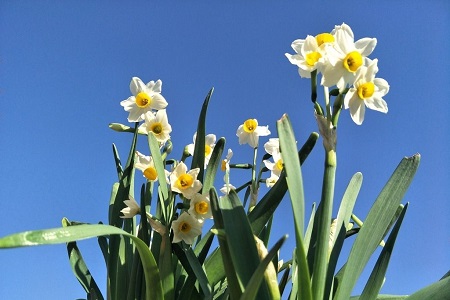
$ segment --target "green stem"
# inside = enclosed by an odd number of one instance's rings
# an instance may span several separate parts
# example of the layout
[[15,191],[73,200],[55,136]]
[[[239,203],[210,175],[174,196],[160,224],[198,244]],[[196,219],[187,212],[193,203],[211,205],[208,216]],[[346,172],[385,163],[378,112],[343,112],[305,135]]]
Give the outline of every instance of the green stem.
[[251,186],[250,195],[249,212],[256,206],[258,191],[258,181],[256,178],[256,164],[257,152],[257,148],[258,147],[254,148],[253,162],[252,167],[252,182]]
[[328,266],[328,254],[329,240],[333,202],[335,181],[336,165],[337,165],[336,154],[335,150],[331,150],[326,153],[321,203],[322,207],[321,215],[319,216],[318,231],[318,236],[316,244],[312,283],[313,299],[328,299],[328,295],[324,295],[324,291]]
[[344,94],[340,93],[335,100],[333,107],[333,109],[332,120],[331,120],[334,127],[337,127],[338,120],[341,112],[344,98]]

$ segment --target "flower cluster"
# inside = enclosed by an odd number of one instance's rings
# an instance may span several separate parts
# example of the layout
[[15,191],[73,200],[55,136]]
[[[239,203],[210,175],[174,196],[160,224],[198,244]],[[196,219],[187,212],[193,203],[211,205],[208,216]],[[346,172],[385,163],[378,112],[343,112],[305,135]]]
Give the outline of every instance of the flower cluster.
[[389,91],[389,84],[383,79],[374,77],[378,71],[377,59],[372,60],[367,57],[373,52],[378,41],[374,38],[365,38],[355,41],[353,31],[347,24],[343,24],[335,27],[330,33],[322,33],[315,36],[308,35],[305,39],[297,39],[291,45],[296,54],[285,54],[291,63],[297,66],[300,76],[304,78],[310,78],[318,73],[322,73],[321,85],[328,88],[334,86],[338,88],[340,94],[345,94],[344,101],[344,109],[350,109],[350,113],[354,122],[359,125],[364,121],[365,107],[385,113],[389,110],[383,98]]

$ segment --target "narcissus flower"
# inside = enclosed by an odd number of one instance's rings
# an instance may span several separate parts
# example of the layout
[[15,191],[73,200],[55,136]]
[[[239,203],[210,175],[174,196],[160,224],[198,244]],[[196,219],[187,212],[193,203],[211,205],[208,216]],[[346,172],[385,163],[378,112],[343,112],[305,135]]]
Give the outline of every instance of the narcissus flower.
[[197,179],[200,169],[198,168],[193,169],[187,172],[187,166],[182,162],[180,162],[173,171],[170,175],[170,179],[171,187],[172,191],[182,194],[185,198],[190,199],[198,192],[202,189],[202,183]]
[[231,190],[236,190],[236,187],[231,184],[227,184],[226,182],[222,188],[220,188],[220,190],[223,194],[228,195]]
[[157,110],[165,109],[168,104],[164,97],[160,94],[161,92],[162,84],[161,80],[156,81],[156,84],[153,80],[146,84],[143,83],[141,79],[137,77],[133,77],[130,83],[130,90],[133,96],[131,96],[127,99],[120,102],[120,105],[123,106],[125,111],[129,112],[128,121],[131,122],[138,122],[144,120],[144,114],[152,109]]
[[122,214],[124,215],[119,217],[121,218],[132,218],[139,213],[140,213],[140,207],[136,200],[131,196],[129,196],[129,200],[125,200],[124,202],[127,207],[123,208],[120,212],[124,213]]
[[376,38],[364,38],[354,42],[354,37],[353,32],[347,24],[344,23],[339,26],[335,26],[335,29],[331,33],[335,38],[334,46],[329,48],[327,51],[327,55],[328,63],[322,71],[323,76],[321,84],[328,87],[335,85],[342,91],[344,90],[347,84],[353,82],[355,78],[357,70],[366,63],[366,57],[371,54],[375,47],[377,42]]
[[239,144],[249,144],[252,148],[256,148],[258,146],[259,136],[266,136],[270,134],[270,131],[268,130],[268,126],[258,126],[258,121],[255,119],[247,119],[243,124],[239,126],[236,134],[239,138]]
[[210,201],[208,196],[197,193],[191,198],[190,203],[190,207],[188,211],[190,215],[196,217],[198,221],[202,223],[206,219],[211,219],[212,217],[212,213],[210,205]]
[[221,166],[221,170],[224,171],[228,171],[230,170],[230,166],[229,166],[231,159],[233,155],[233,151],[230,149],[229,148],[225,159],[222,160]]
[[186,212],[183,212],[177,220],[173,221],[171,227],[173,231],[174,235],[172,243],[177,243],[183,241],[188,244],[193,244],[195,238],[201,234],[202,228],[202,224],[197,219]]
[[323,33],[316,36],[316,37],[308,35],[306,39],[298,39],[293,42],[291,46],[297,54],[292,55],[287,53],[285,53],[286,56],[292,64],[298,66],[299,75],[303,78],[310,78],[313,71],[316,70],[320,71],[326,60],[326,47],[331,46],[334,41],[334,36],[329,33]]
[[156,113],[149,111],[144,114],[144,123],[139,126],[138,131],[146,134],[153,133],[156,139],[161,143],[163,143],[170,139],[170,134],[172,131],[172,126],[168,123],[168,119],[167,114],[165,109],[160,109]]
[[143,172],[143,176],[149,181],[153,182],[157,180],[157,173],[156,169],[154,165],[153,158],[150,156],[146,156],[137,151],[136,152],[136,157],[135,168]]
[[353,120],[356,124],[361,125],[364,120],[365,111],[365,107],[385,113],[389,112],[388,111],[387,103],[381,98],[389,92],[389,85],[386,80],[379,78],[375,78],[375,74],[378,72],[377,59],[373,59],[367,67],[362,67],[358,72],[354,83],[345,96],[344,101],[344,106],[346,109],[350,109],[350,113]]
[[[263,162],[268,169],[275,175],[279,177],[283,168],[283,163],[279,146],[279,139],[277,138],[270,138],[269,141],[264,144],[264,148],[268,154],[272,155],[273,161],[273,162],[269,160],[263,160]],[[271,178],[274,179],[273,175]]]
[[[216,135],[212,134],[209,134],[205,136],[205,156],[204,165],[205,169],[208,164],[212,154],[215,145],[216,139]],[[195,147],[196,136],[196,132],[193,137],[193,143],[188,145],[187,146],[187,150],[190,155],[193,156]]]
[[270,177],[266,179],[266,186],[269,187],[273,187],[278,180],[279,178],[280,177],[273,172],[271,172],[271,176]]

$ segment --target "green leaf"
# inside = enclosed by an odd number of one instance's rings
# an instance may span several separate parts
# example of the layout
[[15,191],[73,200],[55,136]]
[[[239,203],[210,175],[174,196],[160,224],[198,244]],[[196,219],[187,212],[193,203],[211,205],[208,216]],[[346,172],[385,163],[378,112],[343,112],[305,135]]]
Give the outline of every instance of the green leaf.
[[132,239],[135,244],[136,248],[139,252],[143,265],[147,289],[146,300],[158,299],[164,299],[159,273],[158,267],[155,260],[148,247],[144,242],[137,237],[113,226],[105,225],[89,225],[81,225],[66,227],[32,231],[27,231],[6,236],[0,239],[0,248],[11,248],[31,246],[56,244],[67,243],[99,236],[116,235],[124,236]]
[[211,187],[213,187],[216,175],[218,169],[221,164],[221,159],[225,144],[225,138],[221,137],[217,142],[216,145],[215,145],[208,164],[205,177],[203,181],[202,193],[208,193]]
[[368,300],[376,298],[382,286],[390,259],[397,236],[404,217],[408,206],[407,203],[402,210],[400,215],[387,241],[380,254],[368,280],[360,297],[361,300]]
[[[234,268],[240,283],[245,287],[249,282],[252,276],[258,267],[260,261],[255,242],[254,236],[251,227],[244,209],[240,200],[235,192],[232,189],[229,194],[223,197],[220,202],[225,231],[230,253]],[[258,295],[257,299],[270,299],[266,282],[264,282],[258,290]]]
[[296,241],[296,259],[298,266],[298,289],[300,293],[298,296],[299,299],[312,299],[310,275],[307,261],[305,247],[303,239],[304,225],[304,203],[303,184],[300,163],[297,151],[296,141],[295,138],[290,121],[287,115],[283,115],[281,119],[277,121],[277,126],[280,144],[281,155],[283,160],[283,168],[286,173],[286,178],[289,189],[290,196],[294,218]]
[[382,239],[386,229],[394,216],[401,201],[415,174],[420,162],[420,155],[417,154],[411,157],[402,159],[400,163],[377,198],[368,215],[363,226],[359,232],[351,250],[343,275],[336,292],[335,299],[338,300],[349,299],[352,290],[356,282],[370,257],[377,247]]
[[430,300],[446,300],[450,299],[450,276],[443,279],[424,288],[414,293],[407,298],[407,300],[421,300],[425,299]]
[[[285,235],[276,243],[264,258],[261,262],[251,278],[248,284],[245,288],[245,290],[240,299],[243,300],[249,300],[256,299],[257,292],[259,287],[262,282],[267,268],[269,264],[277,254],[277,252],[281,247],[287,238],[287,235]],[[280,293],[278,287],[276,279],[276,274],[275,276],[275,285],[271,286],[270,290],[274,292],[271,293],[271,299],[280,299]]]
[[[92,293],[93,298],[98,299],[104,299],[100,290],[89,270],[76,243],[77,242],[70,242],[66,244],[69,257],[70,264],[73,272],[75,276],[78,280],[88,295]],[[62,219],[63,227],[72,226],[72,223],[66,218]]]
[[204,169],[205,151],[205,139],[206,131],[205,127],[207,110],[210,99],[215,88],[212,88],[208,93],[204,101],[199,118],[198,122],[196,139],[195,143],[194,152],[192,160],[191,169],[200,168],[200,171],[197,177],[197,179],[203,182]]

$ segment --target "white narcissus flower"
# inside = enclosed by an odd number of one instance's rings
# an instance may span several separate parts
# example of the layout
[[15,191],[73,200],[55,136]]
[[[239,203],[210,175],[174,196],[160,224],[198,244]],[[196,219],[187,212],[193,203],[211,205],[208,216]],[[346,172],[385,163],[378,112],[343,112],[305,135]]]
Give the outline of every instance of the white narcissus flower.
[[237,188],[231,184],[227,184],[226,182],[222,188],[220,188],[220,190],[223,194],[228,195],[231,190],[235,190]]
[[316,37],[308,35],[306,39],[298,39],[293,42],[291,46],[297,54],[292,55],[287,53],[284,54],[289,60],[294,65],[298,66],[299,75],[303,78],[310,78],[313,71],[316,70],[320,71],[325,62],[326,55],[325,48],[330,45],[334,42],[334,36],[328,33],[323,33],[316,36]]
[[187,166],[182,162],[180,162],[173,171],[170,175],[170,179],[171,187],[172,191],[182,194],[185,198],[190,199],[198,192],[202,189],[202,183],[197,179],[200,169],[198,168],[193,169],[187,172]]
[[373,59],[367,67],[361,67],[357,74],[353,87],[349,89],[344,99],[344,106],[346,109],[350,109],[350,113],[353,120],[356,124],[361,125],[364,120],[365,111],[365,107],[374,110],[385,113],[389,112],[387,104],[382,97],[388,93],[389,89],[389,85],[386,80],[379,78],[375,78],[376,73],[378,72],[377,59]]
[[273,187],[278,180],[279,178],[280,177],[273,172],[271,172],[271,176],[270,177],[266,179],[266,186],[269,187]]
[[[205,156],[204,165],[205,169],[208,164],[212,154],[215,145],[216,139],[216,135],[212,134],[209,134],[205,136]],[[192,156],[194,155],[195,144],[196,138],[197,133],[195,133],[193,137],[193,143],[188,145],[187,144],[187,149],[188,153]]]
[[156,169],[154,165],[153,158],[150,156],[146,156],[137,151],[136,152],[136,157],[135,168],[143,172],[143,176],[148,180],[153,182],[157,180],[157,173]]
[[239,126],[236,134],[239,138],[239,144],[249,144],[253,148],[258,147],[259,136],[266,136],[270,134],[270,131],[268,130],[268,126],[258,126],[258,123],[256,119],[247,119],[243,124]]
[[345,89],[347,84],[353,82],[355,78],[357,70],[366,63],[366,57],[371,54],[375,47],[377,42],[376,38],[364,38],[354,42],[354,36],[352,30],[347,24],[344,23],[339,26],[335,26],[335,29],[331,33],[335,38],[334,46],[327,49],[327,55],[328,63],[322,71],[323,76],[322,79],[321,84],[327,87],[330,87],[336,85],[341,92]]
[[[269,160],[263,160],[263,162],[268,169],[270,170],[272,174],[270,179],[277,179],[272,175],[276,175],[276,177],[279,177],[283,168],[283,163],[280,150],[279,143],[279,139],[277,138],[270,138],[269,141],[264,144],[264,148],[267,153],[271,155],[272,155],[273,161],[273,162]],[[266,183],[267,185],[267,180]]]
[[191,198],[190,203],[190,207],[188,211],[190,215],[196,217],[198,221],[202,223],[206,219],[210,219],[212,218],[212,214],[209,197],[208,196],[197,193]]
[[224,171],[228,171],[230,170],[230,166],[229,166],[231,159],[233,155],[233,151],[230,149],[229,148],[225,159],[222,160],[221,166],[221,170]]
[[148,135],[151,131],[155,137],[158,142],[163,143],[170,139],[170,134],[172,131],[172,126],[168,123],[168,119],[167,114],[165,109],[160,109],[156,113],[149,111],[144,114],[144,123],[139,126],[138,131]]
[[123,106],[125,111],[129,112],[128,121],[131,122],[138,122],[144,120],[144,114],[149,111],[153,109],[158,110],[164,109],[168,104],[164,97],[159,93],[161,93],[162,81],[160,80],[156,81],[156,84],[153,80],[146,84],[143,83],[141,79],[137,77],[133,77],[130,83],[130,90],[133,96],[131,96],[127,99],[120,102],[120,105]]
[[120,212],[124,213],[122,214],[124,215],[119,217],[121,218],[132,218],[139,213],[140,213],[140,207],[139,205],[134,198],[130,195],[128,200],[123,201],[127,207],[123,208]]
[[173,221],[171,227],[173,231],[174,235],[172,243],[177,243],[183,241],[188,244],[193,244],[195,238],[201,234],[202,228],[202,224],[197,219],[186,212],[183,212],[177,220]]

